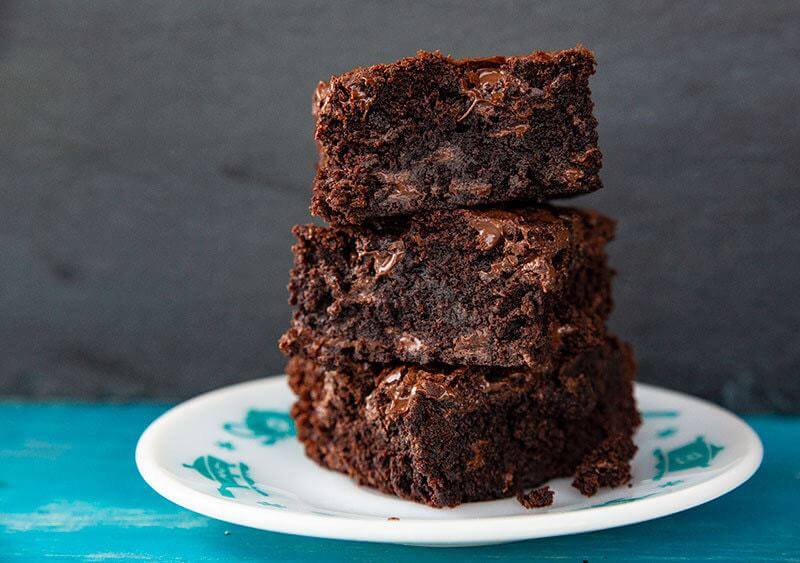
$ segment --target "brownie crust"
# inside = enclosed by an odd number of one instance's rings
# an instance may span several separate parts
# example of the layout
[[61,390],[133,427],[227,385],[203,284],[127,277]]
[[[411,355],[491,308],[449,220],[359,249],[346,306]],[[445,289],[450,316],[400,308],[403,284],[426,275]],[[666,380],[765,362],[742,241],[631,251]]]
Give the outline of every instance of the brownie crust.
[[356,69],[319,84],[314,96],[315,135],[320,155],[314,185],[311,212],[334,224],[360,224],[381,217],[418,213],[429,210],[524,201],[537,202],[589,193],[602,187],[598,174],[602,163],[588,81],[596,66],[592,52],[580,46],[573,49],[520,56],[456,60],[437,53],[424,52],[392,63]]
[[328,367],[355,362],[475,365],[548,367],[555,356],[603,343],[605,336],[604,323],[612,307],[611,288],[612,271],[607,267],[604,247],[614,234],[614,221],[594,212],[565,208],[542,207],[500,211],[471,209],[440,211],[414,217],[384,228],[297,226],[293,231],[298,239],[289,289],[291,304],[297,306],[290,328],[279,344],[287,356],[305,355]]
[[[629,461],[636,449],[631,438],[640,421],[631,391],[635,367],[630,347],[610,337],[605,344],[561,361],[555,369],[543,370],[474,367],[437,368],[408,365],[353,364],[349,369],[328,370],[312,360],[298,356],[291,359],[287,370],[291,387],[299,397],[292,411],[306,454],[322,466],[348,474],[359,483],[403,498],[439,507],[512,496],[552,478],[570,476],[580,467],[585,475],[612,462],[618,471],[595,483],[599,486],[618,486],[629,478]],[[575,482],[581,492],[592,495],[598,488]],[[626,447],[609,450],[609,443],[625,442]]]

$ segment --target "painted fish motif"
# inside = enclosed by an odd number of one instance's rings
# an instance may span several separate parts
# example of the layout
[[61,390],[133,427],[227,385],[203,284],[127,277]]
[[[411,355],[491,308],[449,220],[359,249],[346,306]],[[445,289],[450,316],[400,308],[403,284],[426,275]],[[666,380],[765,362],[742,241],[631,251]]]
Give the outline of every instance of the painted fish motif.
[[230,489],[248,489],[264,496],[270,496],[265,492],[259,489],[249,474],[249,467],[244,463],[230,463],[211,455],[199,456],[192,464],[183,464],[183,467],[193,469],[206,478],[219,483],[218,491],[221,496],[233,498],[234,494]]
[[725,447],[707,443],[703,436],[698,436],[694,441],[665,453],[659,448],[655,449],[653,454],[656,458],[656,473],[653,479],[658,482],[665,474],[700,467],[708,467],[712,461]]
[[293,420],[288,414],[275,411],[250,409],[247,413],[244,422],[230,422],[223,425],[224,430],[235,436],[243,438],[260,438],[263,445],[271,445],[295,435],[295,429]]

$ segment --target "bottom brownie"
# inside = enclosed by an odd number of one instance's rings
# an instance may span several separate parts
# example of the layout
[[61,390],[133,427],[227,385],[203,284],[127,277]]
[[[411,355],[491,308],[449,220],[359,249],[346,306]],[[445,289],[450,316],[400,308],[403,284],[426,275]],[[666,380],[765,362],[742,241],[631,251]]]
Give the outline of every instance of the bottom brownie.
[[629,462],[636,450],[631,438],[640,421],[631,390],[635,367],[630,347],[610,337],[605,344],[560,362],[556,368],[545,371],[477,367],[435,368],[403,364],[395,366],[356,364],[345,370],[327,370],[308,358],[292,357],[287,370],[290,384],[299,397],[292,412],[307,455],[325,467],[347,473],[359,483],[384,492],[438,507],[511,496],[553,478],[577,474],[573,484],[584,494],[593,494],[601,486],[620,485],[629,479]]

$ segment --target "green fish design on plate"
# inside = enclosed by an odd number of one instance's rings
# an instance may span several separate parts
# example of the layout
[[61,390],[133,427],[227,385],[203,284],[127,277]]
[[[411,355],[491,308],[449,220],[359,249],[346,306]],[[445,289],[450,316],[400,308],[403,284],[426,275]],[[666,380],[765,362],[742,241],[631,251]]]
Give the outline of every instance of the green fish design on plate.
[[656,473],[653,479],[658,482],[665,474],[701,467],[708,467],[712,461],[725,447],[707,443],[703,436],[698,436],[694,441],[665,453],[661,448],[654,449],[653,454],[656,458]]
[[249,474],[249,468],[244,462],[230,463],[211,455],[199,456],[192,464],[183,464],[183,467],[193,469],[206,478],[219,483],[218,493],[222,496],[234,499],[234,494],[230,489],[243,489],[250,490],[264,496],[270,496],[269,494],[259,489]]
[[263,445],[272,445],[280,441],[295,435],[294,421],[287,413],[275,411],[250,409],[247,413],[243,422],[230,422],[223,425],[224,430],[235,436],[248,439],[259,438]]

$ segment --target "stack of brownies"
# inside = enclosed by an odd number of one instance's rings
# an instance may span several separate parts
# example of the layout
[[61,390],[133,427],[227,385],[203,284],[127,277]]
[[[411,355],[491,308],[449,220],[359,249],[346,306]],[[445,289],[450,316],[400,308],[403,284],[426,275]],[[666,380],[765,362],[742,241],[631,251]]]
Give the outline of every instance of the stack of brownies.
[[[593,211],[546,205],[547,200],[599,190],[601,160],[588,82],[596,64],[590,51],[579,47],[559,52],[537,52],[527,56],[460,60],[426,52],[389,64],[356,69],[319,86],[313,98],[319,161],[311,210],[333,226],[297,225],[294,266],[289,287],[294,320],[279,344],[290,359],[287,371],[298,400],[292,412],[307,455],[322,465],[351,475],[357,482],[397,496],[440,507],[517,495],[554,477],[574,476],[573,485],[586,495],[628,481],[634,448],[631,436],[640,422],[631,391],[635,367],[630,347],[607,332],[605,322],[612,308],[611,279],[604,246],[614,237],[615,222]],[[542,489],[521,499],[544,505],[553,495]]]

